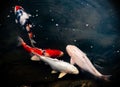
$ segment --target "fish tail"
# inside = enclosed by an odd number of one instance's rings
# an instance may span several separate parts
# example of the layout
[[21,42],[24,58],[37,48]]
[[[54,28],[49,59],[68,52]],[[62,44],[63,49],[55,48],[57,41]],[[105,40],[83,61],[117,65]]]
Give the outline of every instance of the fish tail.
[[24,40],[19,36],[18,37],[18,46],[22,46],[20,45],[25,44]]
[[110,77],[113,75],[103,75],[99,78],[101,78],[106,81],[110,81]]

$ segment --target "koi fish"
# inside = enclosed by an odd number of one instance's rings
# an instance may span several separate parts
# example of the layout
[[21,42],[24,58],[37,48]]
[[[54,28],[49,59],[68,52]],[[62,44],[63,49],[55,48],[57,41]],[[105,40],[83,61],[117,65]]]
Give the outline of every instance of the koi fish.
[[22,26],[27,30],[30,41],[32,46],[34,47],[34,43],[36,43],[33,39],[34,36],[32,32],[32,24],[30,20],[29,19],[29,18],[31,15],[25,12],[23,8],[21,7],[23,6],[18,6],[17,4],[14,9],[14,12],[16,16],[16,23],[18,23]]
[[[79,72],[77,68],[73,65],[67,62],[61,60],[55,59],[53,59],[49,57],[42,56],[37,53],[33,52],[36,56],[38,58],[46,63],[50,65],[50,67],[54,70],[50,73],[57,73],[57,71],[61,73],[59,74],[58,78],[61,78],[67,74],[67,73],[72,74],[79,74]],[[33,60],[34,60],[34,59],[33,58]]]
[[64,53],[62,51],[55,49],[43,49],[45,50],[35,47],[31,47],[25,43],[23,39],[20,37],[18,37],[18,39],[20,43],[23,47],[24,49],[30,53],[32,53],[34,56],[31,57],[31,60],[38,61],[40,61],[40,58],[38,58],[33,54],[35,53],[36,53],[43,56],[55,58],[61,57]]
[[66,50],[68,54],[71,58],[70,63],[73,64],[77,64],[81,69],[90,73],[94,76],[100,78],[101,79],[105,79],[103,80],[109,81],[109,77],[112,75],[104,75],[99,72],[93,65],[89,59],[84,52],[83,53],[80,49],[73,45],[67,45]]

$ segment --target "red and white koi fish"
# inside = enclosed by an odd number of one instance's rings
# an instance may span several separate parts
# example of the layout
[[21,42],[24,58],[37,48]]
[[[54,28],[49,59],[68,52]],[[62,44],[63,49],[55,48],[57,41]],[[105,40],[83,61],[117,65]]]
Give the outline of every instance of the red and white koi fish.
[[20,6],[16,5],[14,9],[14,12],[16,16],[16,23],[18,23],[22,26],[27,30],[30,41],[32,46],[34,47],[34,43],[37,43],[33,40],[33,36],[34,36],[32,32],[32,24],[29,18],[31,15],[25,12],[23,8],[21,7],[23,6]]
[[90,73],[96,77],[101,79],[105,79],[103,80],[109,81],[109,77],[112,75],[104,75],[99,72],[93,65],[89,59],[84,52],[83,53],[80,49],[73,45],[67,45],[66,50],[68,54],[71,58],[71,62],[70,60],[71,64],[77,64],[81,69],[86,71]]
[[48,57],[55,58],[61,57],[64,53],[62,51],[55,49],[43,49],[45,50],[35,47],[31,47],[25,43],[21,37],[18,38],[18,39],[20,43],[27,52],[28,50],[28,52],[33,54],[35,56],[32,56],[31,60],[35,61],[39,61],[41,59],[37,57],[34,53],[41,55],[39,56],[44,56]]

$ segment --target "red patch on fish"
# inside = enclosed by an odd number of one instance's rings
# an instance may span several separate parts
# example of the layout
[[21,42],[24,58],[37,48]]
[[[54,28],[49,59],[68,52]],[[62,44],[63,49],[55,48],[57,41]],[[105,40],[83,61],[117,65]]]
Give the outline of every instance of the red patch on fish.
[[15,11],[20,10],[18,9],[22,9],[22,7],[17,5],[16,7],[15,5]]
[[59,57],[63,55],[63,52],[59,50],[53,49],[45,49],[44,56],[53,57],[51,58]]

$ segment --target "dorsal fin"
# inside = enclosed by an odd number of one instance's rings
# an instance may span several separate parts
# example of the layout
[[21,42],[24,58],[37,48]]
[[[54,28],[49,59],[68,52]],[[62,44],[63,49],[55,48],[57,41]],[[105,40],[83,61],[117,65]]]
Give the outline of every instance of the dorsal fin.
[[73,66],[75,63],[71,57],[70,62]]

